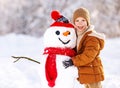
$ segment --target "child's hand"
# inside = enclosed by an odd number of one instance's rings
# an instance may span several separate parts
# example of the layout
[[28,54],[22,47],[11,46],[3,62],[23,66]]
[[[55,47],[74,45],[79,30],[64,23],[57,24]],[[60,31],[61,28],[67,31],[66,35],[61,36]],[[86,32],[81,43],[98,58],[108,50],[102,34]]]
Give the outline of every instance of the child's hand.
[[65,68],[69,68],[68,67],[73,65],[73,63],[71,59],[63,61],[63,65]]

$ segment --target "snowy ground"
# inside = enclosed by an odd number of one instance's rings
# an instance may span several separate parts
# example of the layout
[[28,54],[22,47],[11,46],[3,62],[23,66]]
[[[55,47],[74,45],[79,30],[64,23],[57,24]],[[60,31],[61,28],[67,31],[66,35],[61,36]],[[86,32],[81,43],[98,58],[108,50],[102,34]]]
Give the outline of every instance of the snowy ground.
[[[25,60],[21,60],[15,63],[13,63],[14,59],[10,57],[13,55],[16,56],[26,56],[34,58],[34,59],[39,61],[40,57],[41,54],[42,56],[43,48],[43,39],[41,38],[36,38],[28,36],[22,35],[9,34],[9,35],[4,36],[0,36],[0,88],[40,88],[40,81],[39,74],[40,70],[39,68],[39,64]],[[120,73],[119,69],[120,65],[120,38],[117,38],[113,39],[107,39],[106,42],[105,47],[101,54],[102,59],[104,67],[105,73],[105,81],[103,81],[103,88],[120,88]],[[82,88],[82,86],[77,84],[76,83],[76,88]]]

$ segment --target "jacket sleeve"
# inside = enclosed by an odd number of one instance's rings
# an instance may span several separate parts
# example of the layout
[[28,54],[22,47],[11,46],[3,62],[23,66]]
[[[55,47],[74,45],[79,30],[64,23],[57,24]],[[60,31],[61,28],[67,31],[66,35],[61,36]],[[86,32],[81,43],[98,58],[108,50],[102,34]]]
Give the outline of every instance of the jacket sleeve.
[[77,55],[74,57],[72,57],[73,64],[78,67],[79,66],[84,66],[92,62],[95,58],[99,51],[100,47],[99,40],[94,37],[87,39],[85,45],[85,47],[82,53]]

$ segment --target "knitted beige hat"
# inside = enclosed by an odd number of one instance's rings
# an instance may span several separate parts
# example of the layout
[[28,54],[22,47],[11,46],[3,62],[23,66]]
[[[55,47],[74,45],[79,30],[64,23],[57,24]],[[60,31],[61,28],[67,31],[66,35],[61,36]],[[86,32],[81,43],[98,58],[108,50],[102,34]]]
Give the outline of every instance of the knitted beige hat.
[[80,7],[82,8],[78,8],[77,11],[76,9],[73,15],[73,23],[75,23],[75,19],[79,17],[82,17],[86,19],[88,27],[90,24],[90,17],[89,12],[86,8]]

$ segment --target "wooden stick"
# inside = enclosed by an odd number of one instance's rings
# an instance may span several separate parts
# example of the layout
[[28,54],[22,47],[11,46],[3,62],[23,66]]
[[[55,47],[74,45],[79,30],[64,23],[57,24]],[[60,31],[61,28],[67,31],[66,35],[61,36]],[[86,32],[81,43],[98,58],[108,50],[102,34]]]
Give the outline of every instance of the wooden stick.
[[15,59],[16,59],[14,62],[14,63],[21,59],[26,59],[37,63],[40,64],[40,62],[28,57],[20,56],[10,56]]

